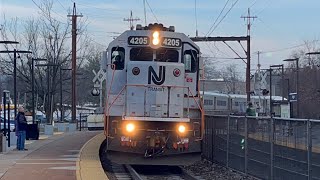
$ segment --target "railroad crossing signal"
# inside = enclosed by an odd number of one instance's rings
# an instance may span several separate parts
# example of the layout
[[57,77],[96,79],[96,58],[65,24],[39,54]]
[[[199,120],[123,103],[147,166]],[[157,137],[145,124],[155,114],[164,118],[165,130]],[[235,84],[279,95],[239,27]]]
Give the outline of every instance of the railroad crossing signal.
[[241,139],[240,146],[241,144],[241,149],[244,149],[245,141],[244,139]]
[[297,93],[289,93],[289,101],[292,102],[296,102],[298,97]]
[[96,88],[94,88],[91,92],[92,95],[95,96],[99,96],[100,94],[100,90]]

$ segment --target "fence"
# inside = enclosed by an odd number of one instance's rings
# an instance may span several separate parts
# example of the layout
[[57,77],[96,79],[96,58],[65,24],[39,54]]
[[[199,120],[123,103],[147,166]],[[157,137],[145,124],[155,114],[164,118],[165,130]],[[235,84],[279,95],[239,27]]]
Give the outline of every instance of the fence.
[[260,117],[230,116],[205,116],[206,123],[205,134],[203,145],[203,153],[208,159],[222,164],[226,166],[263,179],[315,179],[320,179],[320,120],[298,119],[288,119]]

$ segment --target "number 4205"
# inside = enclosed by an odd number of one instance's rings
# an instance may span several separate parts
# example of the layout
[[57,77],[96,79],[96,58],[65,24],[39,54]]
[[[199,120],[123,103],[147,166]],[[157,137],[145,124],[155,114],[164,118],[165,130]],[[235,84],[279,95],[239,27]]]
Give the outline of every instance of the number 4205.
[[130,40],[130,44],[140,45],[144,45],[148,44],[148,38],[146,37],[132,37]]
[[180,39],[172,38],[164,38],[163,43],[164,46],[179,47],[180,45],[180,41],[181,43]]

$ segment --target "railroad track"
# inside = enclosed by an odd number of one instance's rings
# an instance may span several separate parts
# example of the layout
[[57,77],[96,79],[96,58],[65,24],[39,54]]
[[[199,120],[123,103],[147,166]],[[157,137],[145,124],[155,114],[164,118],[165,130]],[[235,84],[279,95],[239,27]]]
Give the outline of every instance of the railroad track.
[[160,166],[150,165],[128,165],[118,164],[113,162],[108,159],[107,154],[105,148],[107,143],[103,142],[101,146],[99,151],[101,164],[106,174],[110,180],[205,180],[200,177],[195,177],[187,172],[180,166],[168,166],[164,165]]
[[104,166],[105,168],[106,166],[105,171],[110,180],[204,180],[203,178],[199,177],[195,177],[184,171],[181,167],[177,166],[160,166],[138,165],[123,165],[109,162],[109,164]]

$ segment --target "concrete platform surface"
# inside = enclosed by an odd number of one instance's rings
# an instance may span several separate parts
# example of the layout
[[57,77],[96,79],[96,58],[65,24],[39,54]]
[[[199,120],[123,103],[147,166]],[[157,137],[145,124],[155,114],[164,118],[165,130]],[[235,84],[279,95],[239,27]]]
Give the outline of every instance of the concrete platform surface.
[[100,162],[99,151],[100,146],[103,141],[105,140],[105,136],[104,133],[100,133],[86,143],[82,148],[80,152],[80,157],[78,162],[77,163],[77,180],[92,180],[90,179],[99,180],[108,180],[108,178],[105,173]]
[[18,151],[12,150],[7,153],[0,155],[0,179],[3,180],[17,180],[15,179],[32,180],[36,179],[39,180],[76,180],[77,161],[79,161],[79,153],[84,144],[93,137],[100,133],[98,132],[80,131],[82,132],[65,133],[52,136],[32,142],[29,141],[25,146],[30,150],[26,151]]

